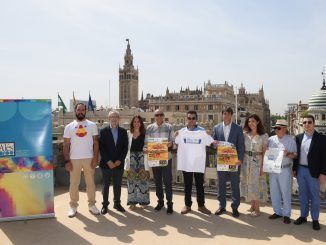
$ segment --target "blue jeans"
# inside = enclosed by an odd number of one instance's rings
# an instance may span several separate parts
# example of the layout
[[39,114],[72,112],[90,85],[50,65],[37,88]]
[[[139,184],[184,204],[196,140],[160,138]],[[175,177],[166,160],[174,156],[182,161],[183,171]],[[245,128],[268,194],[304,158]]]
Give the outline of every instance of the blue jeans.
[[283,216],[290,217],[291,215],[291,197],[292,175],[290,166],[285,168],[281,169],[281,173],[269,173],[270,191],[271,199],[274,212],[278,215]]
[[231,208],[234,209],[238,209],[238,208],[240,204],[240,190],[239,186],[240,180],[239,174],[240,176],[240,167],[237,172],[219,171],[217,172],[218,176],[219,188],[219,194],[218,199],[220,203],[220,208],[225,208],[226,206],[226,183],[229,178],[231,181],[232,197],[232,201]]
[[317,178],[313,178],[309,172],[309,168],[305,167],[299,166],[297,172],[297,178],[299,189],[299,196],[301,217],[307,217],[309,214],[309,202],[310,204],[310,211],[312,220],[318,220],[319,218],[320,206],[320,199],[319,195],[320,187],[319,181]]

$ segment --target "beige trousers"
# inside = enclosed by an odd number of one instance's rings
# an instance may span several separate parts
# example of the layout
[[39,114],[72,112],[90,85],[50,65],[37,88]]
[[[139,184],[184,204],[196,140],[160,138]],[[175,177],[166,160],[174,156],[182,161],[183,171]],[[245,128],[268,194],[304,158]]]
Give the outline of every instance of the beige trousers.
[[83,169],[86,185],[86,190],[88,198],[88,206],[92,206],[96,203],[95,196],[95,189],[94,176],[95,170],[91,168],[91,163],[92,159],[90,158],[88,159],[71,159],[72,165],[73,165],[73,169],[70,173],[70,186],[69,190],[70,194],[70,207],[75,208],[79,207],[78,206],[79,196],[79,187],[82,169]]

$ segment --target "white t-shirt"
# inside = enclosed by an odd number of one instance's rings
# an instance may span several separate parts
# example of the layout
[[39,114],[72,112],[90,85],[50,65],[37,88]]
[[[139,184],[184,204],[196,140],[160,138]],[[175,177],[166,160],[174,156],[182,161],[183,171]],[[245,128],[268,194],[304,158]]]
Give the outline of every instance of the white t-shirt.
[[64,133],[64,138],[69,138],[71,143],[70,148],[70,158],[73,159],[78,159],[93,158],[93,136],[94,136],[98,135],[98,131],[97,127],[95,123],[88,120],[85,120],[81,122],[79,122],[75,120],[67,125],[65,128]]
[[179,133],[175,140],[175,143],[178,144],[178,151],[177,155],[178,163],[177,169],[182,171],[191,172],[196,172],[203,173],[205,172],[206,158],[206,146],[210,145],[214,141],[212,137],[205,132],[207,131],[179,131]]

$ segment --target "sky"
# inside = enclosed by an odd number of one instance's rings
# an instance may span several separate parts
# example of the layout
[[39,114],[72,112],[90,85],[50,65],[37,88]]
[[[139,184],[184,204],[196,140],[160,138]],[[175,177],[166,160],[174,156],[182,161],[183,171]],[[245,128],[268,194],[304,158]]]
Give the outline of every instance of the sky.
[[76,99],[87,100],[89,92],[98,105],[116,107],[119,102],[119,65],[122,66],[127,43],[124,39],[129,38],[135,66],[139,68],[139,95],[150,93],[157,96],[165,93],[167,87],[172,91],[179,91],[181,87],[193,89],[200,87],[209,80],[215,84],[227,82],[235,87],[245,86],[248,92],[255,93],[263,86],[266,98],[269,102],[271,113],[283,114],[289,103],[307,103],[312,94],[318,91],[322,85],[321,71],[326,62],[326,0],[275,0],[271,1],[251,0],[172,1],[168,0],[163,1],[63,0],[0,0],[0,99],[22,98],[29,99],[41,98],[52,99],[54,109],[57,105],[57,93],[59,93],[67,107],[74,91]]

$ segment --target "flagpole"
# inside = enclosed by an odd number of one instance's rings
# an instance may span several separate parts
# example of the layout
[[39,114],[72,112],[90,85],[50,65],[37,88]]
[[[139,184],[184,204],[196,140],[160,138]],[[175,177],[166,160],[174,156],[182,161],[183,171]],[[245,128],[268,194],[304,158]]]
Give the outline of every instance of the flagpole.
[[59,105],[59,92],[57,92],[57,101],[58,99],[57,108],[58,111],[57,114],[58,112],[57,116],[57,120],[58,120],[57,124],[59,127],[59,121],[60,119],[59,114],[60,110]]
[[236,124],[238,124],[238,119],[237,121],[238,117],[238,107],[237,92],[237,86],[235,86],[235,110]]
[[109,109],[111,107],[110,98],[110,79],[109,82]]

